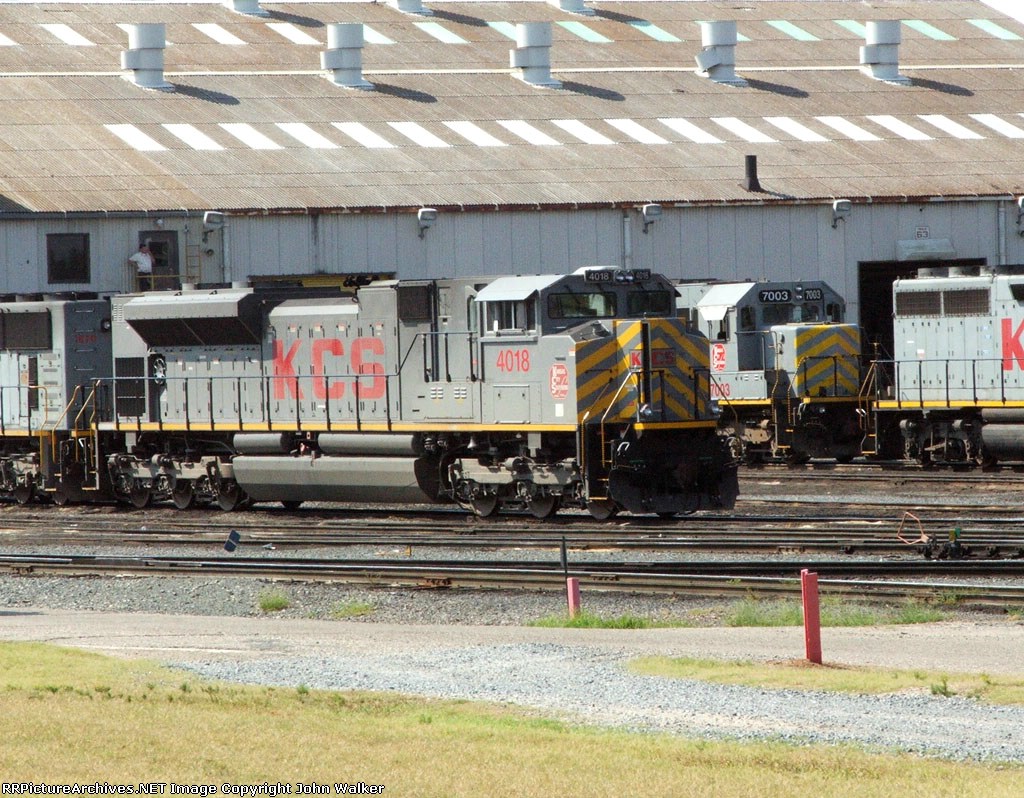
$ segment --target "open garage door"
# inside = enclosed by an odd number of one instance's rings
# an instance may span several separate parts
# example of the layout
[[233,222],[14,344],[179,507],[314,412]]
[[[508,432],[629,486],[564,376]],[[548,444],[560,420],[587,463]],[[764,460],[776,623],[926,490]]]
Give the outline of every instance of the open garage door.
[[968,267],[985,265],[985,258],[969,259],[859,262],[858,267],[859,322],[862,329],[862,346],[864,357],[873,358],[877,346],[878,356],[883,359],[891,359],[893,348],[892,316],[893,312],[892,293],[892,284],[896,279],[916,276],[919,269],[930,267]]

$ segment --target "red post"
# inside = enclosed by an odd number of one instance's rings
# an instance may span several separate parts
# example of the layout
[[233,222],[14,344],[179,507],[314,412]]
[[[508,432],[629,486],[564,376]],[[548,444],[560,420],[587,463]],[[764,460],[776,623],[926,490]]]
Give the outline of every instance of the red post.
[[578,578],[574,577],[567,577],[566,580],[568,609],[569,617],[574,619],[580,610],[580,591]]
[[822,653],[820,627],[820,610],[817,574],[804,569],[801,572],[801,581],[806,659],[817,664],[822,664]]

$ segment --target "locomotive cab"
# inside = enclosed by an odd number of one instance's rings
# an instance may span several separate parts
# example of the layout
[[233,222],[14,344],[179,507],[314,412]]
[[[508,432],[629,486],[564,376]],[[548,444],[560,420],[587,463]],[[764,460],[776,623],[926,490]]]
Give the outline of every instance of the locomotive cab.
[[[731,506],[736,496],[735,473],[729,457],[711,433],[715,424],[708,391],[706,342],[690,333],[674,313],[675,289],[668,280],[647,270],[588,267],[569,275],[503,277],[483,288],[474,299],[479,308],[483,418],[496,425],[516,425],[530,418],[533,431],[522,450],[525,457],[546,459],[544,478],[557,484],[539,487],[542,495],[557,496],[559,503],[585,506],[599,519],[619,509],[668,514],[715,506]],[[490,509],[492,501],[510,502],[515,481],[500,486],[499,477],[463,460],[456,483],[465,486],[478,513]],[[684,451],[706,451],[699,465]]]
[[721,427],[737,454],[742,453],[750,462],[775,457],[798,463],[813,457],[834,457],[843,461],[857,454],[861,435],[856,406],[859,389],[860,351],[859,327],[844,323],[845,306],[841,297],[824,282],[699,282],[680,283],[678,305],[680,314],[709,335],[712,390],[722,409]]

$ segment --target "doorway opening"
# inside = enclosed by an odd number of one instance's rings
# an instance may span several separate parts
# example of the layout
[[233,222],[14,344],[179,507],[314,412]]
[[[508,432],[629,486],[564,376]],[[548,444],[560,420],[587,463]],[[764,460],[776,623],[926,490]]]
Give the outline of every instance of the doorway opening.
[[891,359],[894,346],[892,285],[895,280],[917,276],[918,269],[930,267],[958,267],[981,266],[986,264],[986,258],[966,258],[946,260],[893,261],[859,262],[858,270],[859,321],[861,328],[862,354],[869,359],[875,358]]
[[139,245],[147,245],[154,260],[152,283],[152,290],[175,290],[181,288],[178,236],[178,231],[153,230],[139,231],[138,238]]

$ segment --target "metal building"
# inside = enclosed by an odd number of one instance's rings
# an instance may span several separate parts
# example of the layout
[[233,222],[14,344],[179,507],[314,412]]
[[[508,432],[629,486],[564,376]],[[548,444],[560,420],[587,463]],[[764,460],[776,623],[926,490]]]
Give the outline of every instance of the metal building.
[[276,275],[382,273],[411,277],[567,272],[585,264],[617,264],[663,271],[671,276],[826,281],[847,297],[851,319],[862,318],[869,340],[882,338],[892,308],[888,283],[919,265],[1024,262],[1021,141],[1024,136],[1024,9],[1014,0],[744,2],[444,2],[159,2],[64,2],[0,4],[0,292],[113,291],[134,287],[125,259],[142,241],[154,244],[158,287]]

